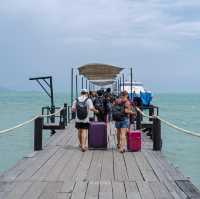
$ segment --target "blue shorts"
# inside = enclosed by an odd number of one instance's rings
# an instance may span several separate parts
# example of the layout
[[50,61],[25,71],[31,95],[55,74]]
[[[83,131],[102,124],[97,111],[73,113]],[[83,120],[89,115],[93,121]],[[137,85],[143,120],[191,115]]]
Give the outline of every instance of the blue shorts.
[[129,128],[129,118],[126,118],[122,121],[117,121],[115,122],[115,126],[117,129],[120,128]]

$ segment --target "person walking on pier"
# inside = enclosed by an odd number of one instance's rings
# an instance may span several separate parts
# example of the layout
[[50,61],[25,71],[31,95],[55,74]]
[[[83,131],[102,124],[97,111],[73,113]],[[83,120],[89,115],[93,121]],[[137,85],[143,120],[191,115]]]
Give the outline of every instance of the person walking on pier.
[[127,131],[130,125],[130,115],[134,115],[136,113],[132,111],[132,107],[130,102],[128,99],[128,93],[127,91],[123,91],[120,95],[120,98],[115,101],[112,112],[113,116],[113,120],[115,120],[115,126],[117,130],[117,146],[118,150],[122,153],[125,152],[126,137]]
[[96,113],[98,112],[94,107],[91,99],[89,98],[88,97],[88,92],[86,89],[82,89],[80,95],[73,103],[72,108],[72,112],[75,112],[76,114],[76,119],[75,126],[78,130],[78,136],[80,149],[84,152],[86,149],[86,143],[87,131],[89,127],[89,120],[90,112],[92,111]]

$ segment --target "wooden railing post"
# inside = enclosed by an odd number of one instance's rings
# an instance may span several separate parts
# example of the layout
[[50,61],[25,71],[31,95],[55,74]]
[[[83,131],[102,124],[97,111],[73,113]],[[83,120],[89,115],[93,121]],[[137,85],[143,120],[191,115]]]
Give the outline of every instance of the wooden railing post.
[[68,115],[67,110],[67,103],[64,103],[64,123],[66,127],[67,125],[67,113]]
[[152,134],[153,142],[153,150],[160,151],[161,151],[162,147],[161,131],[161,121],[157,118],[155,118],[157,117],[153,118],[153,136]]
[[39,117],[35,119],[34,124],[34,151],[42,150],[42,138],[43,122],[43,117]]
[[140,112],[138,111],[137,110],[136,123],[136,127],[137,129],[141,129],[141,124],[142,116]]
[[[154,115],[154,107],[155,106],[151,105],[149,107],[149,115],[150,117]],[[153,121],[153,119],[151,118],[149,118],[149,121]]]
[[68,113],[68,123],[70,123],[70,106],[68,106],[68,111],[67,109]]

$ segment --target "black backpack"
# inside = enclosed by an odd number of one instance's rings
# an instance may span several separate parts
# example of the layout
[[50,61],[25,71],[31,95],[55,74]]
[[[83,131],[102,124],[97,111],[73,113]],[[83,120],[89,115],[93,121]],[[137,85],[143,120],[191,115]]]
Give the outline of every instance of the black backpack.
[[126,115],[125,112],[125,105],[123,104],[115,104],[112,108],[112,117],[114,121],[123,121]]
[[97,97],[94,101],[94,105],[95,109],[97,109],[100,113],[104,113],[105,112],[104,103],[104,99],[101,97]]
[[88,98],[86,99],[82,102],[77,99],[76,107],[77,117],[79,120],[83,120],[87,118],[88,114],[88,107],[87,102]]

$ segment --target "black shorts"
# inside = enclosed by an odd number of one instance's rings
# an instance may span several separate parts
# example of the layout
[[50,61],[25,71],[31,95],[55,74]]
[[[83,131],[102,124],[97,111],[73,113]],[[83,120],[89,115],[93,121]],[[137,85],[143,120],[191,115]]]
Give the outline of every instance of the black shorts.
[[77,122],[76,121],[75,126],[77,129],[88,129],[89,127],[89,123]]

